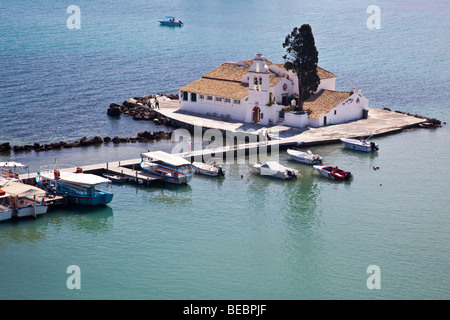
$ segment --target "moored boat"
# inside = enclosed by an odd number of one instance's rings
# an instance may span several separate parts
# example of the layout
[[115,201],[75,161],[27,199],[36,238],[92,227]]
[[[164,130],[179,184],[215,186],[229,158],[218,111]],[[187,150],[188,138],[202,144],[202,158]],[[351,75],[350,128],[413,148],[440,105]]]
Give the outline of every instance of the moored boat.
[[299,176],[299,174],[298,170],[291,168],[286,167],[275,161],[269,161],[263,164],[254,164],[253,167],[259,171],[260,175],[276,177],[285,180],[283,179],[288,179],[295,178]]
[[146,173],[153,177],[165,182],[176,184],[188,184],[192,177],[192,174],[186,172],[191,169],[191,163],[183,158],[179,156],[160,151],[154,151],[152,152],[142,153],[140,165],[144,173]]
[[70,203],[85,205],[105,205],[112,201],[114,194],[105,190],[110,186],[111,182],[110,180],[93,174],[82,173],[81,170],[76,170],[79,172],[71,172],[55,170],[47,170],[49,171],[39,172],[36,178],[36,183],[51,194],[55,194],[65,196]]
[[309,150],[304,151],[300,150],[292,149],[287,149],[287,152],[290,156],[292,160],[303,163],[308,164],[318,164],[322,163],[323,158],[319,155],[318,154],[314,154]]
[[12,207],[16,210],[13,215],[19,217],[36,216],[47,213],[48,205],[45,201],[47,194],[44,190],[18,181],[10,181],[2,187],[2,190],[10,196],[1,199],[2,205]]
[[347,148],[360,151],[369,152],[375,151],[379,150],[379,146],[375,142],[371,142],[367,141],[368,139],[361,138],[359,139],[351,139],[343,138],[339,140],[341,140]]
[[326,177],[331,179],[338,180],[348,180],[353,178],[353,174],[351,172],[341,169],[336,166],[335,167],[331,166],[322,166],[314,165],[313,167],[321,174]]
[[195,172],[206,175],[211,176],[224,176],[225,174],[222,167],[214,162],[210,164],[205,163],[201,162],[194,162],[193,161],[192,166],[194,168]]
[[19,173],[18,170],[23,170],[28,168],[28,166],[24,164],[18,162],[12,161],[8,161],[10,162],[0,162],[0,186],[4,185],[5,184],[9,181],[20,181],[19,177]]

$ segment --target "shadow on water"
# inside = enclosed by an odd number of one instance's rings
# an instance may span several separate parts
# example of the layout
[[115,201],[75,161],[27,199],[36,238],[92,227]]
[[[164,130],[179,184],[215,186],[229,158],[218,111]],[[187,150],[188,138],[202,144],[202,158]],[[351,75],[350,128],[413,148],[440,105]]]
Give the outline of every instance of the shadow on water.
[[102,207],[74,206],[69,206],[50,210],[45,214],[36,218],[32,217],[26,217],[3,222],[0,226],[0,244],[8,241],[21,242],[34,242],[44,240],[49,233],[48,229],[60,230],[66,228],[84,231],[90,233],[104,232],[112,229],[113,223],[113,210],[110,206]]
[[159,203],[174,204],[185,204],[191,202],[192,188],[189,184],[185,185],[180,185],[162,182],[155,182],[150,185],[134,185],[136,195],[141,194],[143,198],[149,201],[155,201]]
[[350,149],[351,148],[342,147],[342,152],[346,155],[352,156],[356,156],[365,157],[370,159],[374,159],[378,157],[378,151],[367,152]]

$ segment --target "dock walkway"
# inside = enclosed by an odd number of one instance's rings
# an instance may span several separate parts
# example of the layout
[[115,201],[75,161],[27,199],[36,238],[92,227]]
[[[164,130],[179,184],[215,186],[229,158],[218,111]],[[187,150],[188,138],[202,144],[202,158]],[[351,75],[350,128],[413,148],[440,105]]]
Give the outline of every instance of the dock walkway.
[[[240,155],[247,155],[251,152],[258,155],[261,150],[269,153],[274,150],[281,150],[298,145],[301,141],[301,146],[306,147],[340,142],[340,138],[356,138],[364,136],[377,136],[396,133],[406,129],[417,127],[428,120],[400,113],[393,112],[385,110],[370,108],[368,118],[346,123],[317,128],[293,128],[279,124],[269,128],[256,124],[251,124],[219,118],[207,118],[203,115],[183,112],[178,109],[178,101],[160,101],[160,109],[155,110],[164,116],[189,125],[199,126],[205,129],[215,129],[225,132],[237,132],[257,135],[258,130],[265,128],[271,131],[275,138],[265,142],[244,142],[227,146],[194,150],[178,155],[189,161],[200,161],[216,157],[224,159],[230,159]],[[159,180],[159,177],[143,173],[139,166],[140,158],[127,160],[90,165],[82,167],[83,172],[99,174],[110,173],[127,177],[129,181],[140,184],[149,184]],[[37,173],[20,175],[20,179],[32,185]],[[77,168],[70,168],[73,172],[75,172]]]

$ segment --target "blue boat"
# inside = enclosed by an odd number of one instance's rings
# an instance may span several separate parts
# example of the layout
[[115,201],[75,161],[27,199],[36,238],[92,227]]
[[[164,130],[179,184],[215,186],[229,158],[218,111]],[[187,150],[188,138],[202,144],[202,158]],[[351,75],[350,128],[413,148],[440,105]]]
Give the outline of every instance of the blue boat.
[[170,26],[180,26],[180,28],[183,24],[183,22],[179,20],[176,20],[175,17],[170,16],[166,16],[167,19],[165,20],[159,20],[159,21],[161,25]]
[[102,205],[104,206],[113,200],[113,194],[104,190],[99,189],[99,185],[105,185],[105,189],[110,186],[111,182],[110,180],[93,174],[87,174],[77,171],[77,173],[69,172],[64,172],[57,170],[50,170],[52,171],[39,172],[35,182],[42,188],[51,194],[66,196],[70,203],[93,206]]

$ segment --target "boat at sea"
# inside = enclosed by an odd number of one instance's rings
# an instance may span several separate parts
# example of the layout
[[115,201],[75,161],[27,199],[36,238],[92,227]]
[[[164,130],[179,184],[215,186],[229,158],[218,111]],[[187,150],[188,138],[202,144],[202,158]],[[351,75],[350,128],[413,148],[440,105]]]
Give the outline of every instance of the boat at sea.
[[196,173],[198,173],[210,176],[224,176],[225,174],[222,167],[214,162],[210,164],[201,162],[194,162],[193,161],[192,166]]
[[347,148],[360,151],[369,152],[375,151],[379,150],[379,145],[374,142],[370,142],[367,140],[371,137],[367,138],[353,139],[344,138],[340,139],[344,144]]
[[304,151],[300,150],[292,149],[287,149],[287,152],[290,156],[292,160],[303,163],[308,164],[318,164],[322,163],[323,158],[319,155],[318,154],[314,154],[309,150]]
[[170,26],[182,26],[183,24],[183,22],[179,20],[176,20],[176,18],[171,16],[166,16],[167,19],[161,20],[159,20],[159,21],[161,25]]
[[192,174],[187,171],[192,170],[190,162],[179,156],[161,151],[154,151],[152,152],[142,153],[140,165],[144,173],[145,173],[152,177],[168,183],[179,184],[188,184],[192,177]]
[[313,167],[315,168],[317,172],[328,178],[336,180],[349,180],[353,178],[353,174],[351,172],[341,169],[336,166],[335,167],[331,166],[324,166],[314,165]]
[[[5,192],[6,191],[0,189],[0,222],[9,220],[12,218],[14,211],[15,213],[15,208],[11,205],[5,203],[11,203],[10,196],[10,195]],[[8,201],[4,201],[4,199],[6,200]]]
[[49,205],[46,200],[47,196],[47,192],[37,187],[26,184],[19,181],[9,181],[9,182],[0,188],[9,196],[0,198],[0,201],[3,206],[12,207],[16,210],[13,216],[22,217],[32,216],[35,217],[46,213]]
[[68,202],[76,204],[93,206],[98,205],[102,205],[104,206],[111,202],[113,198],[113,193],[106,191],[111,185],[111,181],[103,177],[93,174],[83,173],[80,167],[74,172],[59,170],[49,170],[38,172],[36,179],[36,184],[51,194],[61,195],[67,197]]
[[295,178],[299,176],[299,174],[298,170],[291,168],[286,167],[275,161],[269,161],[263,164],[254,164],[253,167],[259,171],[260,175],[266,176],[270,176],[282,179],[288,179]]

